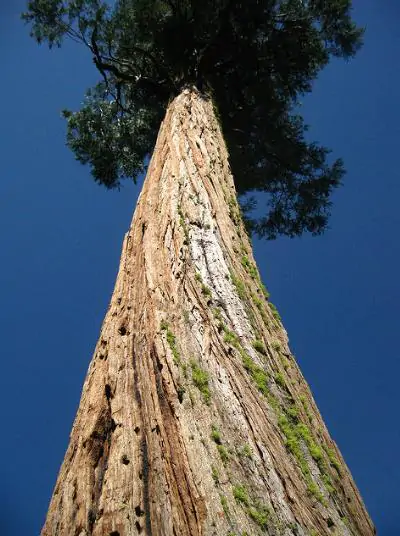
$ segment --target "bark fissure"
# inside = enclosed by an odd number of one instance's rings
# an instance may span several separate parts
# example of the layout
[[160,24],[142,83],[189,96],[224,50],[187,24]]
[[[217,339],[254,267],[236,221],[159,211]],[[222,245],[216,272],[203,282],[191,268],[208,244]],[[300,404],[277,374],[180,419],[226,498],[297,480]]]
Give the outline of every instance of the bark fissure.
[[117,282],[85,383],[70,442],[42,532],[43,536],[175,535],[218,536],[231,532],[277,536],[329,536],[370,536],[375,532],[340,453],[330,438],[308,388],[289,349],[287,338],[278,316],[266,298],[240,216],[223,138],[209,99],[188,88],[170,104],[162,126],[129,232],[125,236]]
[[163,425],[165,430],[164,436],[165,448],[164,456],[170,459],[174,481],[174,488],[178,496],[176,503],[184,505],[183,514],[186,519],[186,524],[189,529],[188,534],[196,535],[201,533],[202,516],[205,514],[204,501],[200,500],[199,494],[193,488],[192,480],[184,446],[178,426],[177,418],[173,402],[172,397],[166,393],[169,387],[159,369],[158,357],[156,351],[153,350],[152,355],[154,362],[154,371],[156,379]]
[[[142,484],[141,489],[141,495],[139,503],[143,502],[144,508],[146,531],[146,535],[152,535],[150,509],[149,484],[149,473],[148,452],[146,435],[143,429],[144,427],[144,420],[141,415],[139,423],[136,423],[135,430],[136,435],[142,434],[139,450],[140,450],[140,458],[138,461],[138,477]],[[136,352],[132,351],[133,375],[133,390],[140,416],[142,413],[142,400],[140,386],[139,371],[139,365]],[[140,531],[142,528],[140,524]]]

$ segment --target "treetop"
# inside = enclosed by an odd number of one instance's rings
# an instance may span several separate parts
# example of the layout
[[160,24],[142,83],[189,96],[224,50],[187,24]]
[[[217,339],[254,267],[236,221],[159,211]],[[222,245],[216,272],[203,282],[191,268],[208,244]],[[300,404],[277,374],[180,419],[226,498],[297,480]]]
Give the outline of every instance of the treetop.
[[194,86],[213,99],[228,147],[236,188],[245,205],[250,192],[266,192],[268,201],[260,218],[247,218],[250,228],[262,236],[274,238],[279,234],[294,236],[306,231],[317,234],[326,229],[329,213],[331,192],[342,182],[344,171],[341,159],[330,163],[328,149],[306,139],[307,127],[298,111],[299,98],[313,89],[311,84],[333,56],[350,59],[361,46],[363,32],[351,19],[351,0],[30,0],[22,18],[31,26],[31,34],[38,42],[57,47],[67,38],[80,42],[89,49],[100,76],[99,84],[87,91],[81,110],[74,112],[64,111],[68,123],[67,142],[79,161],[90,166],[94,179],[108,188],[118,187],[123,178],[135,179],[145,168],[145,159],[153,149],[159,126],[169,101],[185,87]]

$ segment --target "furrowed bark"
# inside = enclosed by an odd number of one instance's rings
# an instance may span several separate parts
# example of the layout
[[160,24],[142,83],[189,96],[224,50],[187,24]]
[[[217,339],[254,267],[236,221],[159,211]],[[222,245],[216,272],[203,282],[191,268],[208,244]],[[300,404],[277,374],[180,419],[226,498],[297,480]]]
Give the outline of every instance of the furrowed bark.
[[161,128],[130,230],[125,236],[117,281],[83,389],[82,398],[42,532],[42,536],[124,536],[140,534],[162,536],[257,534],[296,536],[370,536],[375,531],[350,474],[334,442],[330,438],[307,385],[289,349],[286,332],[263,287],[240,216],[225,144],[210,101],[194,89],[187,89],[170,104]]

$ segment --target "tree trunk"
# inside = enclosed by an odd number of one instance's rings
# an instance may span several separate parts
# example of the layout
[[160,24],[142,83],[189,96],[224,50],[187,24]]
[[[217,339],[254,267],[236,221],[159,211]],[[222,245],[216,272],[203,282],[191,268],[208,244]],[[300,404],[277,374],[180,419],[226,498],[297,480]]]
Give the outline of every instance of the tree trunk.
[[116,285],[87,376],[65,459],[59,474],[42,535],[72,536],[185,535],[311,535],[370,536],[375,531],[346,465],[326,429],[309,390],[288,347],[287,336],[261,282],[239,212],[225,144],[210,101],[194,89],[187,89],[170,104],[163,122],[130,230],[126,235]]

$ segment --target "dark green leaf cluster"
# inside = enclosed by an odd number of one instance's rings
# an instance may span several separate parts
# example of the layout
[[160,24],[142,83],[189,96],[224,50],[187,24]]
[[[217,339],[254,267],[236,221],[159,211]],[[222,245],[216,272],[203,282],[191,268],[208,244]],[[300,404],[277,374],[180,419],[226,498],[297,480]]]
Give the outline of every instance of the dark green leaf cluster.
[[159,105],[153,107],[141,105],[136,101],[135,113],[125,113],[117,101],[109,98],[104,83],[100,83],[94,89],[88,91],[81,110],[75,113],[65,110],[63,114],[68,123],[67,142],[78,160],[83,164],[91,164],[93,179],[109,188],[119,187],[119,179],[125,177],[135,177],[145,169],[145,158],[154,144],[156,131],[160,121],[162,109]]
[[24,18],[31,26],[31,32],[37,41],[60,46],[65,36],[81,42],[89,48],[102,79],[99,85],[88,93],[80,112],[63,114],[68,118],[68,144],[81,162],[90,164],[95,179],[109,188],[118,186],[123,177],[135,178],[143,169],[143,161],[153,148],[161,119],[169,100],[185,87],[194,86],[214,100],[227,143],[237,190],[242,197],[251,191],[266,192],[266,206],[257,220],[246,214],[246,222],[253,231],[272,239],[279,233],[294,236],[306,231],[317,234],[326,228],[332,190],[340,184],[344,172],[341,160],[330,163],[328,150],[306,139],[306,126],[298,112],[298,98],[311,90],[312,82],[332,56],[351,58],[361,45],[362,32],[351,19],[351,0],[192,0],[30,0]]

